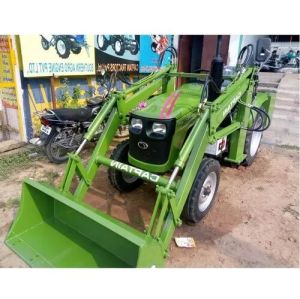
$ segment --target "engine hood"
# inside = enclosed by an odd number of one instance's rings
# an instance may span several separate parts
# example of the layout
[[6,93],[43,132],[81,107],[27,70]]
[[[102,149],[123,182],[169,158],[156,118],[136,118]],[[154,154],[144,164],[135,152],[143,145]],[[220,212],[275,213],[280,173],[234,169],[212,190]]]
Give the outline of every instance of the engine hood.
[[134,115],[156,119],[179,119],[192,112],[198,107],[200,99],[200,95],[202,90],[203,85],[196,83],[185,83],[177,90],[168,94],[165,93],[157,96],[155,96],[146,102],[139,105],[140,106],[137,110],[133,112]]

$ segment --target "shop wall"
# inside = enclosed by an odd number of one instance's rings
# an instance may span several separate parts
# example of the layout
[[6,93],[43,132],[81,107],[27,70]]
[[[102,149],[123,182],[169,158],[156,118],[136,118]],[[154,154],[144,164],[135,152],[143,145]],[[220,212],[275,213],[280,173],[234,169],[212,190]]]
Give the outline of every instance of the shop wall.
[[258,39],[264,37],[269,37],[266,35],[232,35],[231,34],[230,39],[228,54],[228,59],[227,64],[231,66],[235,66],[237,62],[238,55],[241,49],[245,46],[250,43],[254,45],[254,54],[255,56],[256,48],[256,44]]
[[[40,124],[39,118],[37,112],[41,112],[45,109],[53,109],[53,104],[51,93],[51,83],[50,78],[25,78],[22,74],[23,102],[25,113],[25,120],[27,140],[29,140],[39,134]],[[75,88],[80,88],[80,97],[78,101],[78,107],[86,105],[86,99],[90,97],[102,94],[104,90],[103,86],[97,83],[96,76],[87,76],[85,77],[63,77],[54,79],[54,86],[56,101],[56,108],[63,107],[62,98],[68,91],[71,96],[73,94]],[[118,80],[116,84],[116,90],[123,90],[127,85]],[[128,77],[129,81],[134,82],[136,76],[133,75]]]
[[21,140],[25,139],[23,132],[23,112],[22,107],[20,104],[20,97],[19,92],[20,88],[18,79],[19,69],[18,61],[16,58],[16,46],[14,36],[2,35],[0,37],[0,126],[1,124],[0,133],[0,140],[10,139]]
[[[86,102],[86,98],[97,95],[102,94],[105,89],[99,83],[97,79],[96,73],[102,69],[106,70],[107,72],[116,71],[122,72],[128,81],[133,82],[148,74],[139,70],[140,49],[147,47],[151,48],[153,41],[153,36],[141,36],[112,36],[106,35],[105,38],[107,43],[104,47],[99,44],[99,35],[92,36],[86,36],[86,40],[89,41],[89,57],[83,48],[79,54],[70,52],[68,57],[63,59],[58,54],[54,45],[50,46],[47,50],[42,47],[43,36],[21,36],[19,39],[19,49],[18,53],[20,64],[20,77],[22,93],[22,104],[24,108],[24,123],[26,130],[26,139],[29,140],[39,134],[40,124],[38,113],[46,109],[53,109],[53,102],[51,92],[51,81],[49,76],[53,70],[57,71],[52,74],[52,83],[54,87],[56,107],[62,107],[62,99],[67,92],[72,95],[75,89],[80,89],[80,97],[78,101],[78,106],[83,106]],[[92,75],[88,72],[81,75],[77,73],[69,72],[77,69],[77,64],[90,64],[94,61],[94,70]],[[116,53],[113,43],[118,38],[122,38],[127,44],[126,49],[121,53]],[[147,67],[150,71],[154,70],[159,54],[152,52],[152,61],[146,61]],[[137,52],[130,48],[130,43],[136,40],[141,43]],[[119,90],[126,88],[126,84],[119,80],[116,81],[116,89]],[[172,45],[173,37],[169,36],[169,45]],[[160,36],[155,36],[157,41],[160,42]],[[51,40],[51,36],[45,37],[48,41]],[[137,67],[132,66],[137,62]],[[33,54],[34,50],[39,54]],[[93,60],[90,59],[93,52]]]

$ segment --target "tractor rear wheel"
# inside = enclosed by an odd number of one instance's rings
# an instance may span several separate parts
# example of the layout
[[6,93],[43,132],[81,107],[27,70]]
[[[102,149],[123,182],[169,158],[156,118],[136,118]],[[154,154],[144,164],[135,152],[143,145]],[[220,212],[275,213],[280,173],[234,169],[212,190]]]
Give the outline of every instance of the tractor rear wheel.
[[[138,187],[143,183],[143,180],[139,179],[139,178],[122,172],[112,168],[108,168],[108,177],[111,184],[117,189],[122,192],[128,192],[132,191]],[[129,140],[125,140],[119,144],[118,145],[114,150],[110,158],[110,159],[118,161],[123,163],[128,164],[128,162]]]
[[58,37],[60,38],[57,38],[55,46],[58,56],[64,59],[68,58],[70,54],[70,49],[68,41],[64,38]]
[[[246,157],[243,163],[244,166],[250,166],[254,161],[257,155],[258,151],[261,141],[263,133],[263,132],[252,131],[248,131],[246,137],[245,143],[244,152],[246,155]],[[253,127],[257,129],[260,125],[262,121],[261,116],[260,118],[258,114],[255,119]]]
[[220,176],[220,164],[217,160],[210,158],[204,158],[201,163],[197,173],[195,179],[184,207],[182,215],[183,219],[188,222],[195,223],[199,222],[208,212],[212,206],[215,200],[219,184]]
[[130,52],[132,55],[136,55],[138,53],[139,49],[139,44],[137,40],[134,40],[133,43],[132,47],[130,48]]

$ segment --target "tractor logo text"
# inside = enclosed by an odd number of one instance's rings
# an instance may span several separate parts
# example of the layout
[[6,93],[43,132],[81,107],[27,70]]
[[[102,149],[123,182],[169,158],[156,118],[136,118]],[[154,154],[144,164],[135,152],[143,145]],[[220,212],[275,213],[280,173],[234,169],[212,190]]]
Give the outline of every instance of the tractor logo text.
[[146,180],[156,183],[158,182],[160,177],[159,176],[142,170],[120,162],[112,160],[110,164],[110,167],[112,167],[130,174],[134,174],[139,177]]
[[229,107],[225,108],[222,115],[223,117],[229,113],[230,111],[238,101],[240,98],[242,94],[240,91],[234,98],[228,106]]

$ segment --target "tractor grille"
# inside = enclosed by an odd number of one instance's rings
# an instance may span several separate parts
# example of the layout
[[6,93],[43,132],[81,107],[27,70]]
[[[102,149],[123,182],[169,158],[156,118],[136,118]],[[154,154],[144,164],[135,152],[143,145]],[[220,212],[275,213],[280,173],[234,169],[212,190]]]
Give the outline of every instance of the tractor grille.
[[[148,163],[159,165],[166,163],[168,161],[172,139],[174,133],[176,121],[175,119],[169,119],[167,120],[144,118],[137,116],[132,115],[132,117],[141,119],[143,123],[143,128],[141,132],[137,135],[129,126],[129,138],[130,136],[129,152],[132,157],[138,160],[143,162]],[[164,123],[167,128],[165,137],[155,136],[152,132],[152,126],[154,122],[160,123]]]

